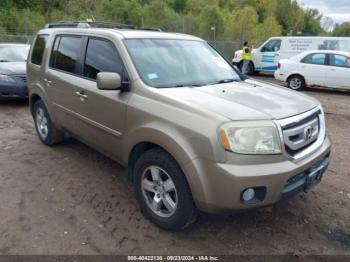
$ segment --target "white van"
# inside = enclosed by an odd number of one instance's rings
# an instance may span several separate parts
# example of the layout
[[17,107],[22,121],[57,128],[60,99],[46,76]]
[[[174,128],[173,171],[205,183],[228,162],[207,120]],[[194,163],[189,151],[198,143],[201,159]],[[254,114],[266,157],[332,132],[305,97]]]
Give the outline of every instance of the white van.
[[[329,50],[346,51],[350,52],[350,37],[274,37],[270,38],[258,48],[252,50],[253,59],[249,67],[248,74],[261,71],[268,72],[273,72],[277,70],[277,66],[280,59],[287,59],[300,53],[313,50]],[[240,50],[235,53],[232,63],[240,69],[242,65],[242,50]]]

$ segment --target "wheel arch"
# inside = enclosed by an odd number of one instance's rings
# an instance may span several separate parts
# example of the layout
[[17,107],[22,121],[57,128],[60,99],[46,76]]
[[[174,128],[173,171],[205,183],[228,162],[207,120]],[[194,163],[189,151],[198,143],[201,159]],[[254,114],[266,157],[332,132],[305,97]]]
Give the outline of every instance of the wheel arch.
[[293,73],[291,73],[287,78],[287,82],[289,82],[290,78],[294,76],[298,76],[302,78],[306,86],[306,80],[304,76],[300,73],[296,72]]
[[193,145],[176,131],[172,130],[172,132],[169,130],[148,126],[147,128],[141,128],[133,132],[129,132],[128,137],[125,138],[123,160],[127,165],[128,178],[133,181],[133,171],[134,165],[139,157],[148,150],[158,147],[162,149],[166,152],[176,161],[183,172],[186,179],[192,191],[193,186],[198,182],[197,178],[188,175],[185,171],[185,166],[197,157]]
[[33,116],[34,112],[34,105],[37,101],[42,100],[43,102],[43,100],[40,95],[36,94],[32,94],[29,99],[29,105],[30,111]]

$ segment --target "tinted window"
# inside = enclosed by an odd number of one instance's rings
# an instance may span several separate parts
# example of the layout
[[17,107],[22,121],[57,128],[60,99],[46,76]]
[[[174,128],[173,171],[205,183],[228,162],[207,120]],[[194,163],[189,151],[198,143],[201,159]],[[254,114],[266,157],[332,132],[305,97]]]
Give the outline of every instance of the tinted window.
[[280,50],[281,44],[281,40],[275,39],[270,41],[263,47],[261,51],[264,52],[276,52]]
[[345,67],[350,67],[350,58],[342,55],[336,55],[332,54],[331,56],[330,54],[330,65],[334,66]]
[[112,43],[108,41],[94,39],[90,39],[88,43],[87,51],[86,56],[84,67],[84,76],[92,79],[96,79],[97,74],[100,72],[114,72],[122,74],[122,65],[121,60],[118,54],[116,49]]
[[34,64],[41,65],[45,48],[48,37],[47,35],[38,35],[35,42],[32,53],[31,62]]
[[77,60],[79,56],[81,48],[82,41],[82,37],[65,36],[59,37],[55,40],[54,48],[51,60],[51,67],[62,70],[68,72],[73,73],[77,73]]
[[326,60],[326,54],[311,54],[307,56],[302,60],[302,62],[310,64],[324,65]]

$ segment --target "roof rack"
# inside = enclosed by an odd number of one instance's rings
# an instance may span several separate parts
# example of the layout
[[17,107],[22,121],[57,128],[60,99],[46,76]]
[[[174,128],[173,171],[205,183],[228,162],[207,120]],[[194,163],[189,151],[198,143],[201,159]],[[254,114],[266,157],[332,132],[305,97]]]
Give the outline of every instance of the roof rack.
[[80,21],[61,21],[54,23],[50,23],[45,26],[45,28],[100,28],[121,29],[142,30],[152,31],[156,31],[161,32],[162,30],[158,28],[139,28],[133,25],[127,24],[118,23],[110,22],[100,22]]

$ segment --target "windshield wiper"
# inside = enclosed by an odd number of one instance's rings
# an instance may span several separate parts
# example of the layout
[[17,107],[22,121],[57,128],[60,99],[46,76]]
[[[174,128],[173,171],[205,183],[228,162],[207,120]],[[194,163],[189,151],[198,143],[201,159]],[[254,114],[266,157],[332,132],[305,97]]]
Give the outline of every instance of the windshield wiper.
[[0,62],[11,62],[8,60],[0,60]]

